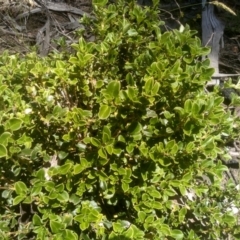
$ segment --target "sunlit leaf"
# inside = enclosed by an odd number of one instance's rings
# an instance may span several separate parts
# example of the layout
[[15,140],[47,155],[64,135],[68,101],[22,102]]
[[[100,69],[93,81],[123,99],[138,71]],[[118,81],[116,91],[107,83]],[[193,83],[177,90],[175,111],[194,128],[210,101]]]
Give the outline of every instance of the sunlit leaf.
[[101,105],[99,112],[99,114],[98,114],[100,119],[106,119],[110,116],[111,110],[111,108],[109,106],[105,105]]

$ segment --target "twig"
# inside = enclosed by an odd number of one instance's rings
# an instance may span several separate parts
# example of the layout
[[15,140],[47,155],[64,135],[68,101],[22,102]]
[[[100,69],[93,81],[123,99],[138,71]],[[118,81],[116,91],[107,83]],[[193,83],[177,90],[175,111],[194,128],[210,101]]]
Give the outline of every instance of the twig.
[[26,38],[35,39],[35,37],[30,34],[28,35],[29,34],[24,34],[22,33],[10,31],[6,30],[1,27],[0,28],[0,32],[2,32],[2,33],[11,35],[15,36],[19,36],[20,38],[20,36]]
[[31,15],[42,11],[40,7],[36,7],[38,8],[35,8],[29,11],[27,11],[18,15],[15,19],[18,20],[23,18],[28,17]]

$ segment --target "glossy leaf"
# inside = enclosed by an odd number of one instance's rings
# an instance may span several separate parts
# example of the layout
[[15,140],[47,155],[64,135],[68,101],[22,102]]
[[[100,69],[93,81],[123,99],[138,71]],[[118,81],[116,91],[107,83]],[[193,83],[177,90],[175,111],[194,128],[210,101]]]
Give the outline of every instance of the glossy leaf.
[[106,119],[110,116],[111,110],[111,108],[109,106],[105,105],[101,105],[100,107],[99,114],[98,114],[100,119]]
[[118,81],[111,81],[108,85],[106,91],[108,94],[114,98],[118,97],[120,90],[120,82]]
[[102,7],[106,5],[108,1],[106,0],[93,0],[93,4],[97,6],[101,6]]
[[7,150],[5,146],[1,144],[0,145],[0,158],[8,156],[7,155]]
[[59,193],[57,197],[57,199],[61,202],[67,202],[69,199],[69,195],[67,191],[62,191],[64,192]]
[[53,233],[57,233],[61,232],[61,231],[64,227],[62,223],[52,220],[50,220],[50,226],[51,230]]
[[8,142],[9,137],[10,138],[12,134],[8,132],[5,132],[1,134],[0,139],[0,144],[4,145],[5,147]]
[[42,222],[40,217],[36,214],[34,214],[33,219],[33,223],[35,226],[39,226],[42,225]]
[[10,129],[11,131],[15,131],[20,129],[22,125],[23,121],[21,119],[15,118],[11,118],[13,119],[8,120],[5,124],[6,129]]
[[71,163],[67,163],[59,167],[58,171],[60,175],[61,174],[64,175],[68,173],[70,170],[72,166],[72,164]]
[[78,236],[74,231],[66,229],[66,230],[63,231],[63,238],[66,240],[78,240],[79,239]]
[[13,199],[13,205],[17,205],[23,201],[26,197],[25,195],[19,195]]
[[192,111],[192,101],[189,99],[187,99],[184,104],[184,110],[189,113]]
[[171,231],[171,236],[175,239],[183,239],[184,237],[184,235],[182,231],[180,230],[175,229]]
[[20,182],[16,182],[14,186],[15,190],[18,195],[22,194],[26,194],[28,190],[28,189],[24,182],[18,181]]

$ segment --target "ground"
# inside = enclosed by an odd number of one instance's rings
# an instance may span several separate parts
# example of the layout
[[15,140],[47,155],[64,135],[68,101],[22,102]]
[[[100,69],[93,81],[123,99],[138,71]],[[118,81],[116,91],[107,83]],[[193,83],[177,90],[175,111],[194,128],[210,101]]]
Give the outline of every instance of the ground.
[[[38,42],[38,35],[41,28],[43,28],[47,20],[47,14],[43,11],[33,12],[37,9],[39,9],[39,5],[33,0],[24,0],[16,1],[0,0],[0,53],[7,50],[11,53],[19,53],[23,54],[31,50],[31,47],[36,45]],[[50,30],[48,33],[50,36],[49,50],[53,50],[55,46],[54,40],[58,39],[63,36],[67,37],[68,40],[73,40],[73,36],[72,32],[77,28],[73,27],[75,26],[69,27],[69,24],[78,20],[81,16],[78,14],[74,14],[70,12],[64,11],[51,11],[50,9],[49,13],[51,18],[52,25]],[[65,3],[64,7],[66,9],[69,7],[74,7],[75,9],[79,9],[87,13],[90,13],[92,8],[91,0],[73,0],[64,2],[64,0],[58,0],[52,1],[46,0],[50,3],[61,4],[61,2]],[[20,18],[22,13],[25,13],[25,17]],[[56,5],[56,9],[62,9],[58,7],[62,5]]]

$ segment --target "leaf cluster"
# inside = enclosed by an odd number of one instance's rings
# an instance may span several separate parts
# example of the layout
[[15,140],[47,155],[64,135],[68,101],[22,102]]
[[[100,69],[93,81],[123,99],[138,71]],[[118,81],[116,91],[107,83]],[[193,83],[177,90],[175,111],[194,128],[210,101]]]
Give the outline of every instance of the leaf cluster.
[[80,33],[79,42],[72,45],[73,53],[52,53],[49,57],[39,58],[34,52],[22,57],[5,53],[0,58],[0,162],[1,176],[0,235],[2,239],[75,239],[222,239],[229,235],[240,234],[236,216],[232,212],[232,206],[238,207],[239,194],[235,189],[233,183],[229,182],[227,188],[223,188],[221,184],[224,172],[228,169],[218,160],[219,156],[228,157],[225,144],[237,135],[238,123],[233,115],[223,107],[223,98],[216,92],[206,93],[204,89],[205,83],[210,80],[213,73],[208,60],[202,61],[201,57],[209,53],[209,49],[203,47],[193,31],[186,26],[184,30],[161,33],[159,26],[163,23],[158,19],[157,0],[152,8],[142,8],[133,1],[121,1],[107,5],[105,0],[94,0],[96,19],[92,20],[84,18],[84,22],[95,36],[96,42],[89,42],[84,39],[84,34]]

